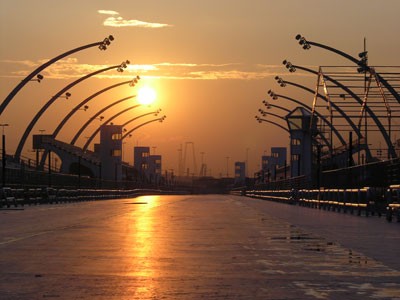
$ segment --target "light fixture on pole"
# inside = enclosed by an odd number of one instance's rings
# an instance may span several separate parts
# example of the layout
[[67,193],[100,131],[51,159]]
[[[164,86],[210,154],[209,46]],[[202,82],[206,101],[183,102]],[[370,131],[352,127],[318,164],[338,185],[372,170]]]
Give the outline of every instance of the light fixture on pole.
[[290,72],[292,73],[296,71],[296,67],[290,62],[286,60],[285,60],[282,62],[289,71]]
[[39,84],[44,78],[44,76],[40,74],[38,74],[37,73],[36,78],[31,79],[28,81],[37,81]]
[[100,45],[97,47],[101,50],[105,50],[107,49],[107,45],[108,47],[114,39],[115,38],[111,35],[107,36],[109,37],[104,38],[104,39]]

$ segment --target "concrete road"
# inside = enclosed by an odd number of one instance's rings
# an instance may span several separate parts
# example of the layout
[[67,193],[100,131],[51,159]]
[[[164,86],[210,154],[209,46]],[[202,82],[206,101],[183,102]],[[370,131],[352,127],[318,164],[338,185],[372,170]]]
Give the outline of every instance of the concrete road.
[[22,210],[0,210],[0,299],[291,299],[400,299],[400,269],[399,265],[400,223],[386,223],[384,219],[359,217],[229,195],[209,195],[205,196],[148,196],[129,199],[26,207]]

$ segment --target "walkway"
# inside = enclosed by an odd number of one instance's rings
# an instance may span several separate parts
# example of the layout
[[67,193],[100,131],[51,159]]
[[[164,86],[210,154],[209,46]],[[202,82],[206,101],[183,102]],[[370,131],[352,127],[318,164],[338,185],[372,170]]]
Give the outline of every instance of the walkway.
[[386,223],[384,219],[359,217],[235,196],[221,195],[200,196],[148,196],[129,199],[25,207],[24,210],[0,210],[0,299],[230,299],[400,299],[400,267],[398,261],[400,241],[400,223]]

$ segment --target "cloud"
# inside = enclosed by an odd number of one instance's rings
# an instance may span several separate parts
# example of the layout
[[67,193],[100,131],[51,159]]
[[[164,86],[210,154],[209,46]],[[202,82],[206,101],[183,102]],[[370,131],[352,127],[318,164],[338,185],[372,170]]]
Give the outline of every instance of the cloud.
[[164,62],[153,65],[158,67],[152,70],[144,71],[142,75],[143,76],[168,79],[172,79],[207,80],[230,79],[245,80],[262,79],[276,75],[279,69],[283,69],[283,66],[279,66],[247,65],[239,63],[209,64],[181,63],[174,63]]
[[[98,74],[95,78],[120,78],[124,80],[131,78],[138,75],[144,78],[153,78],[175,80],[258,80],[272,77],[278,75],[311,76],[309,74],[299,71],[292,74],[287,72],[283,65],[271,65],[235,63],[209,64],[204,63],[200,64],[187,62],[181,63],[161,62],[153,64],[130,64],[122,73],[112,70]],[[59,79],[75,79],[107,67],[112,65],[98,64],[90,64],[80,63],[77,58],[70,57],[61,60],[53,64],[41,72],[46,78]],[[31,73],[33,69],[45,62],[47,60],[33,61],[24,60],[22,61],[0,61],[1,77],[24,77]]]
[[120,16],[118,12],[110,10],[98,10],[98,13],[102,14],[111,15],[111,16],[105,19],[103,23],[104,26],[113,27],[132,27],[153,28],[158,28],[169,27],[173,25],[159,23],[147,22],[133,19],[131,20],[127,20]]
[[119,13],[115,11],[109,10],[98,10],[98,13],[102,14],[113,15],[119,15]]

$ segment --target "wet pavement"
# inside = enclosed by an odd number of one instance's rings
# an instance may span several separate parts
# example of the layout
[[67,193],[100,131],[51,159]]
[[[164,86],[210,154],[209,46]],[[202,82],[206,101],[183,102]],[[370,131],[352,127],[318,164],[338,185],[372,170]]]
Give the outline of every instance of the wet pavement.
[[379,218],[365,218],[235,196],[223,195],[190,196],[148,196],[129,199],[26,207],[22,210],[0,210],[0,299],[400,299],[400,224],[390,224]]

